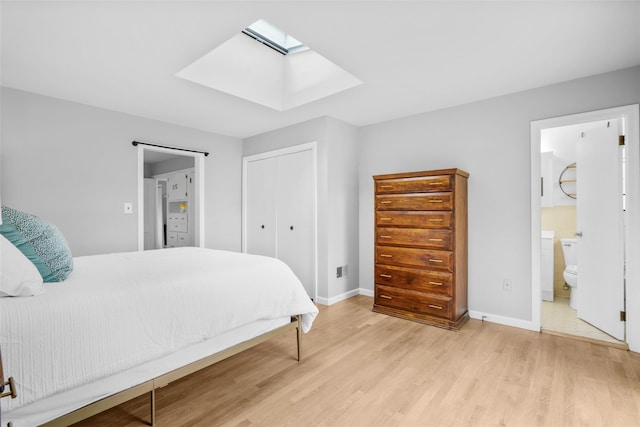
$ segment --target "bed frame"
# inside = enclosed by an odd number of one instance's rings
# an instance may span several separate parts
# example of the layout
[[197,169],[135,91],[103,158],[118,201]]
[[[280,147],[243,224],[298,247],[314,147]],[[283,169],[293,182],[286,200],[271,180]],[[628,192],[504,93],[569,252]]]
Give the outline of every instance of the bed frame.
[[[170,383],[246,350],[281,334],[295,329],[297,340],[297,361],[301,360],[301,337],[302,333],[301,314],[291,318],[291,322],[282,326],[218,352],[199,360],[107,397],[85,406],[46,423],[41,426],[54,427],[63,427],[80,421],[119,405],[132,399],[148,393],[150,401],[150,420],[149,425],[154,426],[156,420],[155,409],[156,411],[155,390],[166,386]],[[0,356],[0,398],[9,396],[16,398],[16,388],[12,378],[5,384],[2,372],[2,361]],[[3,393],[5,385],[9,385],[10,390]],[[12,422],[8,422],[7,427],[13,427]]]

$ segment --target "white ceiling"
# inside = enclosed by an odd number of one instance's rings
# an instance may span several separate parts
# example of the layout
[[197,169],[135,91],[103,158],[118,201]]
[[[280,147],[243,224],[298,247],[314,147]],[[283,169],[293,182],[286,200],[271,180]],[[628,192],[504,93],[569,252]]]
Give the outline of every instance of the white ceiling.
[[[241,138],[326,115],[360,126],[633,66],[640,65],[640,1],[529,1],[470,2],[400,1],[193,1],[135,1],[1,1],[1,85]],[[270,21],[364,82],[359,86],[283,113],[176,77],[176,73],[260,18]]]

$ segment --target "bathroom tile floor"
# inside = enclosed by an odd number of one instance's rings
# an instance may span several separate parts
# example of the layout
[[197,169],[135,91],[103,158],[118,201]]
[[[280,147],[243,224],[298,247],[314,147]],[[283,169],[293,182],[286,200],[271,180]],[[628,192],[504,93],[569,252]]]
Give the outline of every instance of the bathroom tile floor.
[[619,344],[623,344],[622,342],[614,338],[588,323],[578,318],[576,311],[569,307],[569,298],[555,297],[554,302],[542,301],[541,316],[541,326],[543,330],[553,331],[587,338]]

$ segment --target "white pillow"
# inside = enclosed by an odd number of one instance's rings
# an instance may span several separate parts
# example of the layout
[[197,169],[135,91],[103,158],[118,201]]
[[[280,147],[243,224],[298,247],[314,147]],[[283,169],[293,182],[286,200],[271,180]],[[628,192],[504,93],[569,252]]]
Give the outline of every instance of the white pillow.
[[43,285],[43,279],[35,265],[17,248],[8,240],[4,236],[0,234],[0,297],[15,296],[32,296],[39,295],[45,292]]

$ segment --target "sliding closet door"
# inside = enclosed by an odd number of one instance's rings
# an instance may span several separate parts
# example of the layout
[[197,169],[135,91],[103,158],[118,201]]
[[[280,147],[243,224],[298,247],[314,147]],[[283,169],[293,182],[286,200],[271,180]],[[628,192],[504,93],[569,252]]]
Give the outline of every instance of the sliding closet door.
[[261,160],[247,162],[246,202],[246,249],[247,253],[276,257],[276,182],[277,158],[269,158]]
[[315,194],[314,190],[313,155],[311,150],[307,150],[277,157],[276,189],[277,233],[277,257],[286,263],[293,271],[303,284],[309,295],[313,297],[315,280],[315,231],[314,204]]

